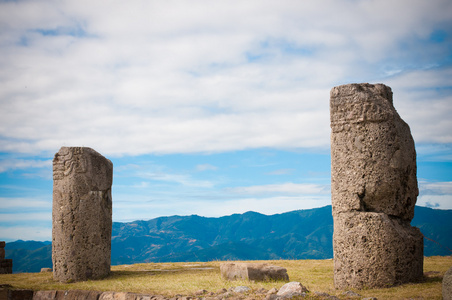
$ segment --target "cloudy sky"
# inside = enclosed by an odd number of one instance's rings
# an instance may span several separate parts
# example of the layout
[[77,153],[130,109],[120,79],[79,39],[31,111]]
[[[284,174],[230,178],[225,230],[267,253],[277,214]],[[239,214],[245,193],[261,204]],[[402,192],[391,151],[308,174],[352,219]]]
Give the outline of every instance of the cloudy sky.
[[329,91],[333,86],[356,82],[385,83],[393,89],[395,106],[402,118],[410,125],[418,155],[419,205],[452,210],[452,0],[403,0],[209,1],[205,0],[175,1],[138,0],[127,1],[41,0],[0,1],[0,240],[10,241],[20,239],[51,240],[52,158],[61,146],[89,146],[114,162],[113,221],[128,221],[172,215],[220,216],[252,210],[267,214],[318,207],[330,204]]

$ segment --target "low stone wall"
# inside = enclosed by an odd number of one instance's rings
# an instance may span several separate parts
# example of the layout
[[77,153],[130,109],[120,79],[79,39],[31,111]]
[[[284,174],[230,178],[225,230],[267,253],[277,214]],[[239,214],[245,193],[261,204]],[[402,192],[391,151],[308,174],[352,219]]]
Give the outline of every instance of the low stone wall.
[[[151,295],[122,292],[101,292],[97,291],[75,290],[61,291],[63,290],[44,291],[22,290],[16,290],[5,288],[0,288],[0,299],[3,300],[76,300],[80,299],[89,300],[165,300],[165,297],[158,295]],[[186,299],[179,299],[182,300],[188,300],[189,297],[183,297]]]

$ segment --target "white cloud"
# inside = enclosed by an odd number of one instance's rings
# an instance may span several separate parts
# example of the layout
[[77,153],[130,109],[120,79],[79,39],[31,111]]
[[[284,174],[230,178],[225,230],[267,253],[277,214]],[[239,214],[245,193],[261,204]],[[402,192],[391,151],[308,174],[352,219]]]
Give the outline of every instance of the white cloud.
[[448,194],[450,195],[421,195],[418,197],[416,205],[430,207],[442,209],[452,209],[452,195]]
[[285,175],[293,173],[296,170],[294,169],[286,168],[288,169],[280,169],[276,170],[266,173],[266,175]]
[[0,218],[2,223],[15,223],[15,224],[19,223],[19,220],[26,220],[25,223],[32,222],[43,221],[47,221],[51,222],[52,218],[52,216],[51,211],[47,212],[38,212],[16,213],[0,213]]
[[17,209],[19,210],[24,209],[29,210],[38,209],[39,211],[46,210],[51,210],[52,202],[51,204],[51,199],[46,201],[38,198],[22,198],[4,197],[0,197],[0,205],[3,211],[11,209]]
[[[250,1],[216,2],[146,1],[109,3],[69,1],[55,3],[48,1],[2,2],[0,12],[3,28],[0,32],[0,92],[2,117],[0,123],[0,151],[35,153],[42,151],[54,152],[62,145],[87,145],[107,155],[154,153],[212,152],[264,147],[293,148],[329,147],[329,91],[332,86],[350,81],[389,80],[386,74],[399,74],[391,80],[396,91],[401,85],[411,88],[429,81],[433,87],[449,80],[450,74],[432,68],[426,77],[405,75],[407,69],[421,69],[441,63],[441,59],[449,55],[446,45],[428,43],[429,34],[438,27],[448,30],[452,11],[450,1],[376,1],[372,2],[326,1],[307,2],[285,1]],[[429,115],[417,116],[415,111],[421,111],[408,90],[403,90],[394,97],[406,100],[405,111],[416,138],[420,141],[450,142],[450,135],[442,129],[448,126],[448,99],[431,94],[423,108],[431,108]],[[437,119],[437,125],[423,126],[431,118]]]
[[452,67],[446,68],[435,68],[431,69],[406,72],[392,79],[388,79],[388,83],[393,87],[394,97],[394,104],[402,118],[409,124],[414,139],[418,144],[426,143],[441,144],[452,143],[452,119],[448,116],[452,115],[452,94],[450,92],[452,73]]
[[52,233],[51,222],[48,226],[11,226],[13,227],[7,226],[0,226],[0,239],[8,242],[12,241],[21,240],[50,241],[51,241],[52,237]]
[[198,200],[185,201],[182,199],[176,200],[154,201],[142,202],[138,203],[132,202],[121,202],[114,205],[113,217],[115,221],[123,222],[137,220],[147,220],[161,216],[180,215],[189,215],[194,214],[207,217],[219,217],[239,213],[244,213],[248,211],[253,211],[265,214],[271,214],[282,213],[290,211],[330,205],[331,200],[328,194],[324,196],[281,196],[258,198],[251,197],[249,198],[242,198],[230,199],[225,201],[207,200],[202,201]]
[[331,200],[329,196],[320,197],[292,196],[294,197],[282,196],[277,197],[255,198],[248,198],[236,199],[228,201],[225,201],[215,205],[204,205],[195,203],[196,214],[203,216],[219,217],[236,213],[244,213],[248,211],[253,211],[268,215],[273,214],[282,213],[295,210],[326,206],[331,204]]
[[417,153],[422,155],[422,160],[425,161],[448,162],[452,161],[452,144],[442,144],[437,143],[433,144],[425,144],[417,145],[416,148]]
[[38,168],[47,168],[51,167],[53,161],[49,160],[45,160],[43,161],[39,160],[19,159],[12,158],[10,159],[0,160],[0,173],[5,172],[9,170],[23,169]]
[[197,171],[216,171],[218,168],[216,166],[209,164],[199,164],[201,165],[197,165],[196,168]]
[[420,181],[419,184],[420,194],[417,200],[417,205],[437,208],[444,209],[452,209],[452,182],[430,182]]
[[285,183],[281,184],[275,184],[252,186],[229,188],[226,191],[239,194],[250,194],[257,195],[278,193],[279,194],[288,194],[309,195],[330,194],[330,190],[329,186],[314,184],[309,184],[301,183],[303,184],[289,183]]
[[143,172],[138,174],[140,177],[156,181],[160,181],[180,184],[184,186],[208,188],[213,186],[212,182],[205,180],[199,180],[195,179],[188,175],[180,174],[173,174],[161,172]]
[[421,194],[426,195],[448,195],[452,197],[452,182],[424,182],[420,181],[419,184],[421,192]]

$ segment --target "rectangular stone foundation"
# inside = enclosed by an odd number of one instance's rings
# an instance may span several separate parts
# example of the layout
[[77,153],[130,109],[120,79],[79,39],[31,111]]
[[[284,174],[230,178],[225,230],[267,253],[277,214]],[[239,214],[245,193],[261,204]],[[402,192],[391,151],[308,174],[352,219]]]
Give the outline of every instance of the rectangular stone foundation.
[[418,281],[423,275],[423,236],[419,229],[411,226],[407,223],[396,218],[392,218],[383,213],[355,211],[353,212],[337,214],[334,218],[334,233],[333,237],[334,251],[334,277],[335,287],[340,289],[347,288],[371,288],[389,286]]

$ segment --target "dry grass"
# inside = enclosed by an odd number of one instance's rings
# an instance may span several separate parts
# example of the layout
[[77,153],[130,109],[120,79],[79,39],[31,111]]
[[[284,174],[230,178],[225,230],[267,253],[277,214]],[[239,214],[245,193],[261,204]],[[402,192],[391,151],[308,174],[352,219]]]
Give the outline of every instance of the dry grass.
[[[233,286],[245,285],[256,291],[260,288],[270,289],[274,287],[279,289],[285,282],[269,282],[227,281],[221,278],[219,270],[220,261],[192,263],[157,263],[113,266],[111,276],[102,280],[89,281],[66,284],[53,281],[52,273],[29,273],[0,275],[0,284],[9,284],[16,288],[39,290],[66,290],[73,289],[107,291],[119,291],[154,294],[158,294],[166,296],[185,295],[192,295],[197,291],[203,289],[214,292],[224,288],[228,289]],[[415,284],[407,284],[392,288],[380,289],[353,290],[364,297],[375,297],[379,299],[441,299],[441,283],[443,275],[452,264],[452,257],[429,257],[424,260],[424,271],[426,275],[424,282]],[[333,260],[279,260],[266,262],[287,268],[289,276],[291,281],[299,281],[311,291],[325,292],[343,299],[342,290],[334,290],[333,279]]]

